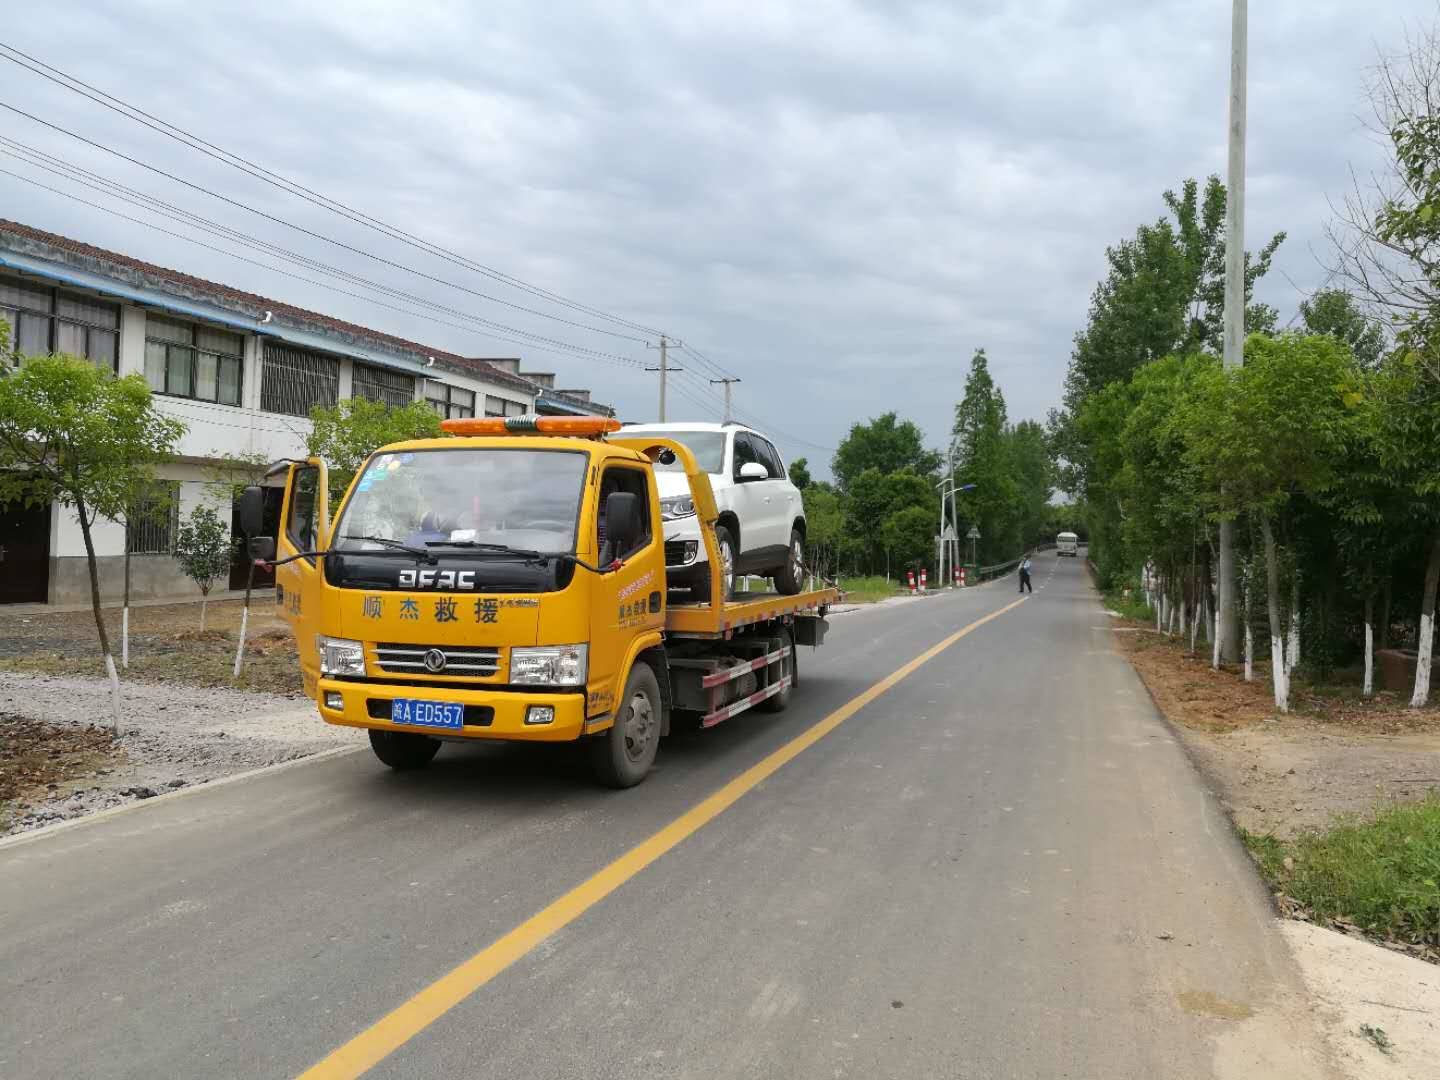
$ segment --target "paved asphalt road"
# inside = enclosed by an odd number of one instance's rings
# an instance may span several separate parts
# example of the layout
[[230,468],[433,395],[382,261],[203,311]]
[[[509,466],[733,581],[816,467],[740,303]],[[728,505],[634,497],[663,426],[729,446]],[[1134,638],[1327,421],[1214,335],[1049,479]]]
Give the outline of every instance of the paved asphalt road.
[[[374,1077],[1117,1078],[1325,1076],[1304,999],[1256,878],[1218,810],[1121,656],[1079,562],[1040,557],[1034,597],[977,628],[858,711],[728,809],[528,952],[374,1066]],[[1017,600],[1004,582],[938,599],[837,616],[826,648],[801,656],[802,688],[784,715],[747,714],[707,734],[669,740],[655,776],[622,794],[591,787],[577,755],[448,746],[427,774],[393,775],[363,752],[187,795],[0,851],[0,1077],[293,1077],[687,811],[690,807],[961,627]]]

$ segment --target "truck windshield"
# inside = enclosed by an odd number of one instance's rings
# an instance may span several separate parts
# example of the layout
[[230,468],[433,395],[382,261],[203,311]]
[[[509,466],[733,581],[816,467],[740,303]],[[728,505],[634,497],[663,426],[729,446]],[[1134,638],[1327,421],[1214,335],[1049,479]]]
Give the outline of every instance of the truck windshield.
[[[725,434],[721,432],[695,431],[665,431],[656,433],[679,442],[688,448],[696,458],[701,471],[718,476],[724,471]],[[657,471],[684,472],[683,465],[677,460],[669,464],[657,463],[655,467]]]
[[574,451],[469,448],[383,453],[371,458],[334,528],[335,548],[341,551],[406,555],[399,544],[457,554],[469,551],[487,555],[508,548],[549,553],[573,553],[588,455]]

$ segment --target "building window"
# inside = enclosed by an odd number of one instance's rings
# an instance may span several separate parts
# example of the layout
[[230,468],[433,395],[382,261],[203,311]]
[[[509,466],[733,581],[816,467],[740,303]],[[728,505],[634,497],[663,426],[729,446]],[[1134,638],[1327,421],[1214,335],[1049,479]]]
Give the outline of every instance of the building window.
[[429,380],[426,386],[426,399],[442,419],[459,418],[474,418],[476,392]]
[[146,334],[145,375],[152,390],[163,394],[236,406],[241,405],[241,394],[244,340],[241,335],[194,324],[175,321],[147,314]]
[[485,416],[490,417],[506,417],[521,416],[527,414],[527,408],[525,404],[487,395],[485,399]]
[[403,373],[356,362],[353,367],[352,396],[396,407],[403,407],[414,401],[414,377]]
[[173,540],[178,527],[179,505],[179,482],[160,482],[131,508],[127,522],[126,549],[129,554],[169,554],[173,552]]
[[261,393],[261,408],[265,411],[307,417],[316,406],[333,406],[338,402],[339,360],[318,353],[266,342],[264,348]]
[[116,371],[118,356],[119,307],[88,297],[11,278],[0,279],[0,317],[11,326],[11,346],[21,356],[36,356],[54,352],[62,352],[88,359],[107,370]]

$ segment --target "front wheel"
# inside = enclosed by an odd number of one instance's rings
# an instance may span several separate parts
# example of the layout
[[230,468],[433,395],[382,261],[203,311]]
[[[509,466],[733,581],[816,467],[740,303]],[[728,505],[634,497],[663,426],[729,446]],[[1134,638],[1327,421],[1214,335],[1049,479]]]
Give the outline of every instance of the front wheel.
[[802,591],[804,580],[804,545],[802,533],[797,529],[792,529],[785,563],[773,574],[777,591],[784,595],[795,595]]
[[420,734],[371,729],[368,733],[372,750],[380,761],[395,770],[414,770],[428,766],[440,749],[441,743],[437,740]]
[[[736,551],[734,539],[728,527],[724,525],[716,525],[715,530],[716,543],[721,559],[722,575],[721,594],[722,600],[728,600],[734,593],[735,577]],[[707,562],[694,587],[695,598],[700,602],[709,603],[712,576],[715,572],[714,566]]]
[[600,782],[615,788],[628,788],[640,783],[651,769],[658,750],[664,707],[658,680],[650,665],[642,660],[635,663],[629,676],[612,727],[591,742],[592,764]]

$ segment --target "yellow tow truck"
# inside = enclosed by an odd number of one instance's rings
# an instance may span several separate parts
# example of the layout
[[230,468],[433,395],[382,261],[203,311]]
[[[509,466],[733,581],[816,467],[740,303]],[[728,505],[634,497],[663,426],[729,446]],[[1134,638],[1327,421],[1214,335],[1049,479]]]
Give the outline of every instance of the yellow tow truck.
[[652,768],[660,739],[681,724],[706,728],[753,707],[784,709],[797,683],[796,648],[824,643],[827,608],[840,597],[836,589],[731,596],[723,574],[710,574],[709,595],[673,604],[667,588],[662,517],[654,464],[684,468],[711,567],[722,566],[713,527],[718,514],[709,480],[683,442],[656,436],[622,437],[618,421],[584,417],[446,419],[446,437],[385,445],[365,461],[331,520],[327,469],[320,459],[281,463],[286,483],[278,537],[262,536],[262,490],[250,487],[241,498],[240,515],[252,558],[276,567],[276,604],[295,633],[305,690],[327,723],[366,728],[376,757],[396,770],[425,767],[445,740],[587,741],[599,778],[617,788],[638,784]]

